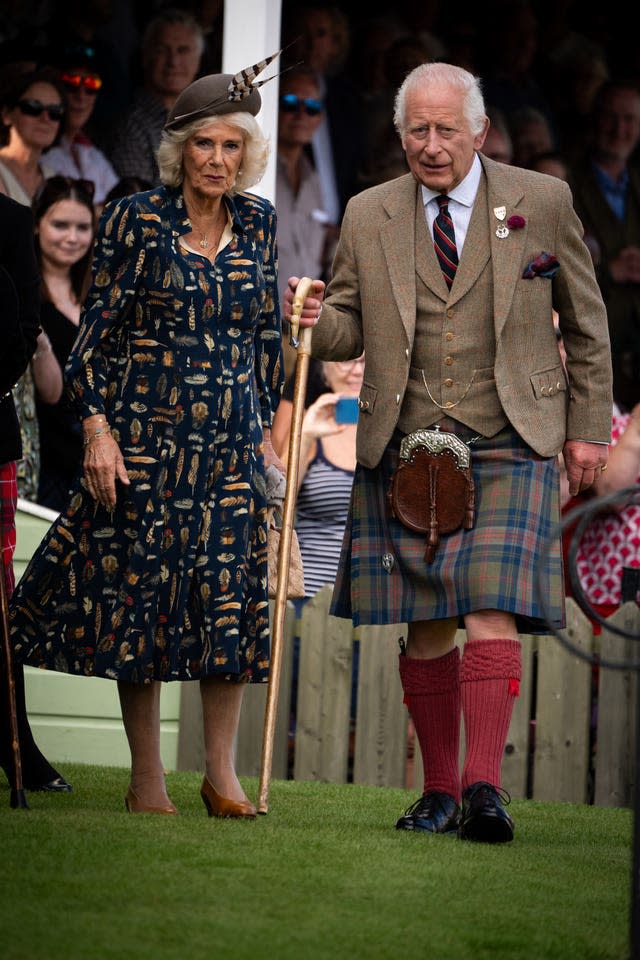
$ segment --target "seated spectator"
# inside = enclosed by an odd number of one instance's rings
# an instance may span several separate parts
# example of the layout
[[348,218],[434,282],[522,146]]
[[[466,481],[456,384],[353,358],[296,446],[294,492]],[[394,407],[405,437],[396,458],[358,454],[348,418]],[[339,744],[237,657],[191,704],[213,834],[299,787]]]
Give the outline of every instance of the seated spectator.
[[321,180],[323,192],[323,209],[328,213],[331,224],[339,225],[348,199],[358,190],[357,176],[362,156],[362,113],[360,109],[360,84],[354,84],[346,68],[352,44],[352,37],[349,18],[340,4],[319,0],[306,0],[285,5],[282,18],[282,43],[285,53],[284,67],[301,62],[318,73],[324,107],[322,120],[314,136],[309,150]]
[[41,63],[50,60],[51,51],[70,51],[75,47],[82,54],[89,48],[94,54],[94,68],[103,81],[103,86],[91,119],[91,138],[101,149],[105,149],[103,140],[112,123],[117,121],[131,101],[130,65],[132,52],[137,49],[137,37],[131,16],[127,16],[127,7],[133,7],[132,3],[115,0],[58,0],[47,4],[49,15],[43,27],[44,42],[41,48]]
[[597,246],[596,275],[607,311],[614,374],[613,389],[618,402],[630,410],[640,399],[640,176],[632,161],[634,152],[640,148],[640,87],[636,81],[617,80],[605,83],[597,93],[592,121],[591,145],[585,160],[570,167],[570,182],[576,211],[586,232]]
[[396,94],[406,75],[417,65],[433,58],[428,44],[417,35],[404,32],[390,43],[383,56],[383,84],[374,98],[363,90],[362,103],[363,148],[358,187],[362,189],[408,172],[404,151],[393,122],[393,106]]
[[562,151],[572,165],[581,160],[586,152],[591,128],[591,117],[596,96],[603,84],[610,79],[607,59],[600,43],[583,35],[571,31],[556,48],[548,52],[546,76],[549,95],[554,113],[554,121]]
[[[305,582],[305,598],[311,597],[325,584],[334,582],[338,566],[356,461],[355,442],[357,423],[336,422],[336,403],[340,397],[358,397],[362,384],[364,371],[364,356],[355,360],[341,362],[323,361],[319,369],[325,387],[307,406],[302,423],[295,526],[302,556]],[[277,412],[272,432],[272,441],[277,454],[285,462],[288,452],[288,428],[292,412],[291,385],[289,381]],[[309,380],[315,393],[318,389],[317,382]]]
[[[280,93],[278,117],[276,204],[278,215],[278,268],[281,298],[289,277],[306,275],[326,281],[329,265],[326,260],[328,215],[323,206],[323,197],[320,177],[305,152],[305,147],[310,144],[323,116],[323,106],[317,74],[305,67],[296,67],[284,73],[280,79]],[[286,341],[284,345],[285,371],[288,376],[293,368],[295,355]]]
[[90,47],[76,48],[66,51],[56,60],[66,92],[67,105],[62,134],[57,143],[45,152],[45,159],[48,166],[54,173],[78,179],[90,180],[94,185],[94,202],[98,207],[102,204],[108,191],[116,184],[118,177],[111,163],[103,152],[91,140],[88,133],[88,127],[103,85],[102,78],[96,69],[94,49]]
[[569,168],[563,156],[559,151],[552,150],[533,155],[529,162],[529,169],[554,176],[565,181],[569,181]]
[[202,55],[200,71],[203,76],[222,72],[222,56],[224,17],[224,0],[183,0],[180,7],[192,13],[202,28],[204,37],[204,50]]
[[136,93],[130,110],[113,129],[109,157],[119,177],[131,176],[140,177],[156,185],[160,182],[156,155],[162,131],[170,110],[178,96],[198,76],[204,45],[203,31],[193,16],[184,10],[168,8],[149,21],[142,37],[141,46],[143,85]]
[[[537,71],[537,61],[541,47],[541,38],[544,26],[532,0],[490,0],[483,8],[483,15],[478,21],[480,29],[477,41],[478,61],[476,72],[481,76],[485,102],[501,109],[510,124],[514,114],[522,109],[533,108],[543,115],[553,130],[554,116],[550,102]],[[525,166],[514,156],[514,165]]]
[[43,155],[60,135],[66,107],[65,92],[54,70],[47,68],[25,71],[17,68],[5,76],[5,84],[0,92],[0,192],[30,207],[34,195],[53,171],[49,168]]
[[513,144],[505,116],[499,108],[488,106],[486,111],[490,121],[490,125],[482,149],[482,153],[494,160],[507,164],[511,164],[513,160]]
[[532,158],[541,153],[556,150],[556,144],[552,128],[544,113],[533,107],[522,107],[513,112],[509,117],[509,123],[513,147],[513,165],[528,168]]
[[[81,306],[88,288],[94,231],[93,183],[56,175],[47,180],[33,203],[36,250],[41,276],[41,305],[40,322],[51,343],[54,357],[62,373],[79,329]],[[68,500],[67,493],[83,459],[82,427],[75,411],[64,395],[55,403],[48,403],[36,390],[36,404],[40,442],[40,465],[37,502],[51,509],[61,511]]]

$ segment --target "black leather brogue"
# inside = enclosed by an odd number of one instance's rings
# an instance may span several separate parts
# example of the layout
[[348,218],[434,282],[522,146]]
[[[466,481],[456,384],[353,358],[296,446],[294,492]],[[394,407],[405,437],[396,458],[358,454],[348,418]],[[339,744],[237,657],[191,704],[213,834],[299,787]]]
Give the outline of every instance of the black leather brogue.
[[457,832],[460,816],[460,808],[455,799],[448,794],[434,791],[426,793],[410,806],[396,824],[396,829],[418,832],[440,834],[449,834]]
[[513,820],[502,804],[510,803],[510,796],[504,791],[487,782],[479,781],[472,784],[462,792],[462,813],[458,833],[460,839],[489,843],[500,843],[513,841],[514,831]]

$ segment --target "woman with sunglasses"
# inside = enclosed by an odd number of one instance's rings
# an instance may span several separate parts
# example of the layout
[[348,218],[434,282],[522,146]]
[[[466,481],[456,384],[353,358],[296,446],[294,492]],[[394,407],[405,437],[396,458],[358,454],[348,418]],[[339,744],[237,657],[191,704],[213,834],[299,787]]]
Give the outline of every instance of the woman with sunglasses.
[[[43,159],[44,150],[53,143],[59,134],[65,107],[64,92],[54,71],[48,67],[32,71],[15,73],[0,97],[0,138],[4,142],[0,149],[0,191],[30,208],[33,197],[52,173]],[[18,489],[20,496],[33,502],[37,501],[39,476],[40,444],[36,410],[36,391],[50,403],[57,403],[62,393],[62,374],[53,354],[47,335],[43,330],[38,338],[36,350],[27,369],[14,389],[13,394],[21,429],[23,456],[17,466]]]
[[94,204],[100,208],[104,202],[107,194],[117,183],[118,177],[111,163],[103,152],[92,142],[89,131],[90,123],[102,86],[102,80],[89,54],[82,57],[78,54],[73,58],[68,58],[60,63],[61,78],[66,92],[67,109],[65,114],[63,131],[58,143],[47,151],[46,162],[55,173],[72,178],[90,180],[94,185]]
[[17,74],[8,84],[0,98],[0,141],[0,191],[26,205],[30,206],[34,195],[53,171],[43,158],[43,154],[58,138],[65,113],[65,94],[55,72],[47,67],[29,72]]
[[[81,306],[88,288],[94,227],[93,182],[56,175],[47,179],[34,200],[33,207],[36,251],[41,277],[41,303],[40,322],[52,345],[53,356],[62,373],[79,329]],[[38,503],[59,512],[66,504],[68,491],[82,462],[83,449],[81,424],[65,395],[56,404],[47,403],[37,392],[36,404],[40,441],[40,461]]]

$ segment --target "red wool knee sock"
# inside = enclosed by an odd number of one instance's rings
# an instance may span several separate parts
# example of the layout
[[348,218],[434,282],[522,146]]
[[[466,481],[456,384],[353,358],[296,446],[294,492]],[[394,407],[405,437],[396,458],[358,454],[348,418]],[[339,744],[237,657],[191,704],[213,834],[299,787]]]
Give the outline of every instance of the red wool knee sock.
[[418,659],[400,655],[399,660],[399,671],[407,705],[414,724],[421,752],[424,771],[424,792],[435,791],[447,793],[460,803],[459,745],[461,708],[460,701],[459,670],[460,654],[456,647],[446,655],[432,659]]
[[460,669],[460,684],[465,733],[466,752],[462,776],[462,790],[478,781],[486,781],[499,788],[501,784],[501,765],[515,699],[519,694],[519,684],[521,676],[521,651],[519,641],[508,639],[475,640],[465,643]]

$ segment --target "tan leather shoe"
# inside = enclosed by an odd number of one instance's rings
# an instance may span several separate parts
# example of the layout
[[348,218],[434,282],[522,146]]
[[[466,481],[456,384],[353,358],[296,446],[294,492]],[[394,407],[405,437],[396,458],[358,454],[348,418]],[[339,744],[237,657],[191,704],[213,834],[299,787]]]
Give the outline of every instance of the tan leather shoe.
[[205,775],[202,784],[200,793],[208,812],[209,817],[238,818],[256,819],[257,811],[254,805],[249,801],[238,801],[223,797],[218,793]]

